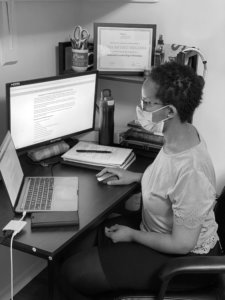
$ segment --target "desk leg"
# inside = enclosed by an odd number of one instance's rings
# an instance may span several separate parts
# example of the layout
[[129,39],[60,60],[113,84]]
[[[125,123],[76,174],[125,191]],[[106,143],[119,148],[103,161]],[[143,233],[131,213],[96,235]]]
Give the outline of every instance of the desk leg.
[[55,263],[51,260],[53,259],[49,258],[48,263],[48,298],[49,300],[53,300],[54,298],[54,285],[55,281],[54,283],[55,269]]

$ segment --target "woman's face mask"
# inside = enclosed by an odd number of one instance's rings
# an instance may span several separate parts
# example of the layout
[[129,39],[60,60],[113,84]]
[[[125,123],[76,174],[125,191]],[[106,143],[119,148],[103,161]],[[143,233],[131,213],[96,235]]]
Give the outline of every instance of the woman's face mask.
[[146,130],[152,133],[158,134],[162,135],[164,126],[164,122],[170,118],[167,116],[165,116],[166,112],[165,113],[165,108],[169,107],[169,105],[165,106],[164,106],[154,111],[150,111],[152,112],[142,110],[141,107],[137,106],[136,109],[137,118],[142,127]]

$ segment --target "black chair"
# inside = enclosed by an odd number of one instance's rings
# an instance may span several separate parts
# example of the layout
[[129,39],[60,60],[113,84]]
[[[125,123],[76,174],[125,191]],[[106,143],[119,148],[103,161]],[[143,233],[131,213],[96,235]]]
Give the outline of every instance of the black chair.
[[[156,300],[169,299],[204,300],[225,300],[225,255],[217,256],[206,256],[193,256],[174,258],[166,264],[159,275],[161,285],[159,290],[157,293],[148,291],[140,292],[128,291],[122,292],[117,295],[111,295],[107,297],[105,295],[104,299],[125,300]],[[218,226],[218,232],[222,248],[225,249],[225,186],[221,194],[218,198],[215,208],[215,213]]]

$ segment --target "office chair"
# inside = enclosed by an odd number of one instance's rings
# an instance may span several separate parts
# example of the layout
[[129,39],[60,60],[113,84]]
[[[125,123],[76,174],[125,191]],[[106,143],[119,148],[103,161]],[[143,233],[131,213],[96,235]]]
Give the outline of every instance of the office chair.
[[[206,256],[192,256],[175,258],[169,261],[164,267],[159,275],[161,285],[158,292],[144,291],[143,292],[137,291],[128,291],[120,292],[116,295],[109,295],[103,299],[124,300],[160,300],[165,299],[182,300],[180,299],[189,300],[225,300],[225,255],[217,256]],[[220,238],[221,247],[225,250],[225,186],[221,194],[218,198],[215,208],[215,214],[218,225],[218,234]]]

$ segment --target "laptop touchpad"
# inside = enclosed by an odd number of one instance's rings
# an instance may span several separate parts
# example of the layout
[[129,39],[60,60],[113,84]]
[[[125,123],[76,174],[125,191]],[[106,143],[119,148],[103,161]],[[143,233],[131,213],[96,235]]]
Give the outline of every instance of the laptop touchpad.
[[73,177],[55,177],[54,188],[52,205],[51,210],[67,211],[76,210],[78,209],[78,179]]

